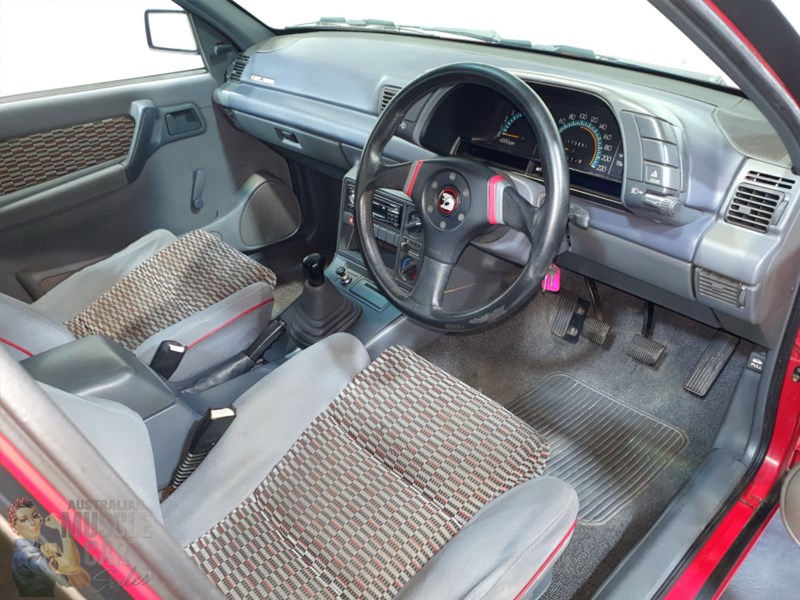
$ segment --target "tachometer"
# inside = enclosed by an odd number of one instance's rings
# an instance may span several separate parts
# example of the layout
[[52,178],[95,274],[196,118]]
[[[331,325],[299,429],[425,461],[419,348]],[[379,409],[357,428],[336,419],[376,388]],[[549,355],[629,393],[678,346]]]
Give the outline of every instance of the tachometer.
[[530,126],[518,110],[512,109],[504,115],[503,120],[494,136],[493,143],[505,149],[505,151],[530,158],[533,152],[535,138]]

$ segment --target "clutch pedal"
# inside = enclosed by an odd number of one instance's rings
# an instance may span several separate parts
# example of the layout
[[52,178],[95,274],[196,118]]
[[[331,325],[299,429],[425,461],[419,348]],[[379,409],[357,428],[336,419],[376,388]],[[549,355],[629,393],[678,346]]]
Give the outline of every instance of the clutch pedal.
[[551,333],[571,343],[576,343],[578,340],[588,314],[589,302],[568,291],[561,291],[559,294],[559,303],[556,316],[551,327]]

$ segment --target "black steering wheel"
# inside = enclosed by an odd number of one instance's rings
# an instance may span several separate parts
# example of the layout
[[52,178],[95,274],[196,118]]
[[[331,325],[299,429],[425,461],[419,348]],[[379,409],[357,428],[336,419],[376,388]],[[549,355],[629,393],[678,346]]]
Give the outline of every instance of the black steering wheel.
[[[354,213],[363,256],[381,291],[402,313],[431,327],[449,331],[473,331],[493,324],[517,311],[536,295],[565,234],[569,207],[569,175],[561,139],[551,115],[539,96],[515,75],[489,65],[464,63],[444,66],[425,73],[400,91],[379,118],[364,148],[358,170]],[[514,104],[532,127],[538,142],[538,155],[542,164],[545,189],[545,200],[537,209],[519,193],[508,175],[477,161],[456,157],[442,157],[388,166],[383,160],[384,150],[411,107],[426,95],[439,89],[458,84],[477,84],[496,90]],[[485,305],[454,313],[442,308],[442,299],[452,270],[467,245],[491,225],[506,225],[525,234],[532,244],[529,258],[515,282]],[[412,200],[421,218],[424,237],[423,255],[415,286],[410,293],[403,288],[384,265],[373,231],[372,193],[381,188],[401,191]]]

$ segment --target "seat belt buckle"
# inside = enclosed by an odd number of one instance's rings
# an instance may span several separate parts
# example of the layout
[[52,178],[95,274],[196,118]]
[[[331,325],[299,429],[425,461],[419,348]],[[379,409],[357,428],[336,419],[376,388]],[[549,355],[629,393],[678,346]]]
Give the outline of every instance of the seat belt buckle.
[[552,292],[554,293],[559,291],[561,286],[561,268],[552,263],[545,277],[542,281],[542,289],[546,292]]
[[186,354],[187,347],[173,340],[164,340],[158,347],[151,361],[149,366],[163,378],[168,380],[176,371]]

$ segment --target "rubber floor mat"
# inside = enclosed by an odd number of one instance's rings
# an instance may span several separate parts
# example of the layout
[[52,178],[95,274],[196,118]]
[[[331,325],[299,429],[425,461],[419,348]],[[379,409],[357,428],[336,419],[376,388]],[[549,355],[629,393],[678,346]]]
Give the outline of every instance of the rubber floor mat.
[[514,401],[506,407],[530,424],[550,441],[551,453],[545,473],[570,483],[577,491],[580,503],[579,518],[585,524],[601,524],[610,519],[641,492],[666,465],[689,443],[686,434],[677,428],[624,404],[568,375],[555,374],[538,383],[534,389]]

